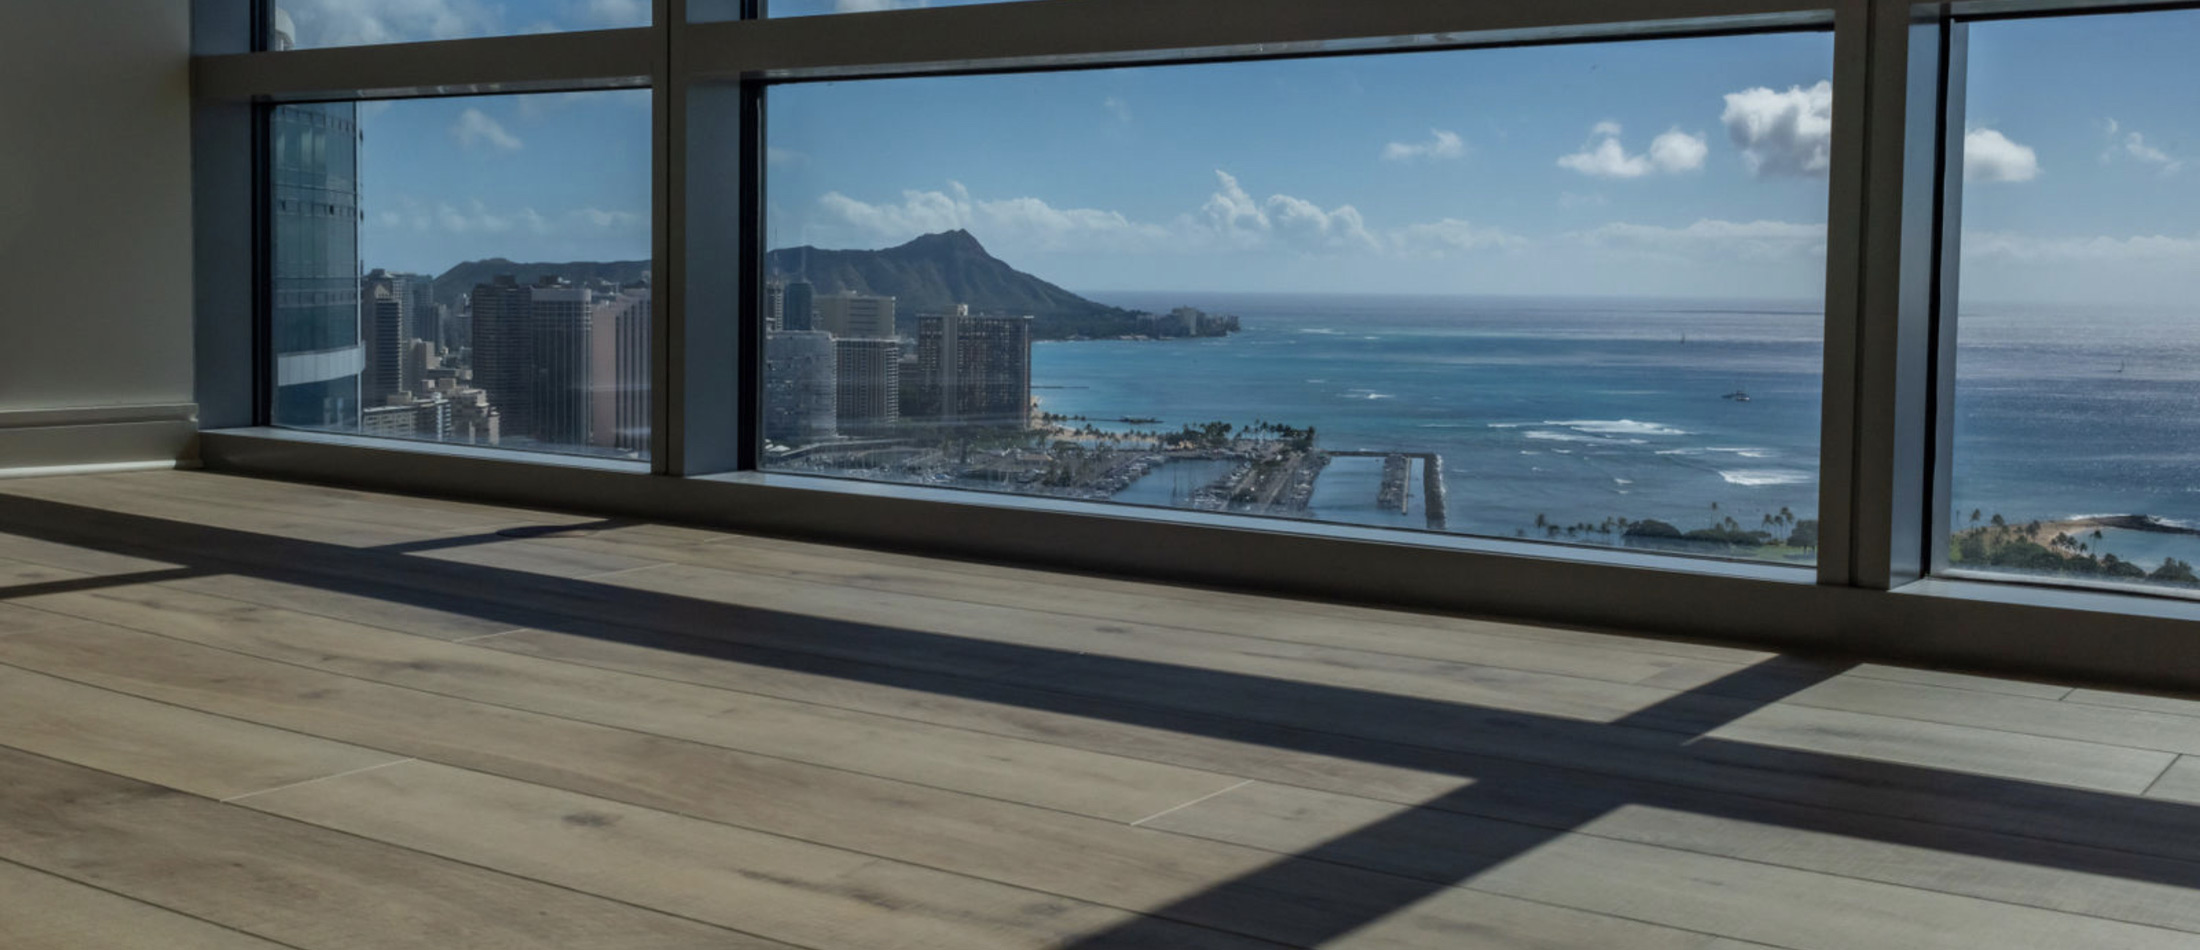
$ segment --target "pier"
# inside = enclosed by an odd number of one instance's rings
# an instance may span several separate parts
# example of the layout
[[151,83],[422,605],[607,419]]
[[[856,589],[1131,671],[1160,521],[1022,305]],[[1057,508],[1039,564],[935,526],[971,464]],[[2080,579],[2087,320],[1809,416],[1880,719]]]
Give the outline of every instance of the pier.
[[1403,513],[1408,507],[1411,460],[1418,459],[1422,463],[1425,520],[1429,530],[1447,530],[1448,512],[1441,454],[1434,453],[1363,451],[1328,451],[1323,453],[1330,457],[1377,457],[1385,459],[1382,485],[1378,491],[1377,506]]

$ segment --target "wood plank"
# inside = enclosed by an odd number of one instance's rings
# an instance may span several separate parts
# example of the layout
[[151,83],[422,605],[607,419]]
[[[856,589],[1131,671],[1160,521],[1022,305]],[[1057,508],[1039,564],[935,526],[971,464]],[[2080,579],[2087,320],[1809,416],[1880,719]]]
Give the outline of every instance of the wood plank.
[[[1451,892],[1435,907],[1422,903],[1427,887],[1383,874],[1291,860],[1285,876],[1260,893],[1180,906],[1182,899],[1279,863],[1273,853],[1043,809],[412,691],[242,656],[109,626],[97,637],[30,630],[0,640],[14,663],[66,666],[77,676],[187,705],[330,737],[370,737],[379,745],[413,757],[900,861],[1130,911],[1168,913],[1173,920],[1288,943],[1303,935],[1337,933],[1380,918],[1377,930],[1397,946],[1451,947],[1462,933],[1479,934],[1490,946],[1539,945],[1551,933],[1584,945],[1701,948],[1701,935],[1470,891]],[[1142,930],[1115,935],[1135,947]]]
[[[2200,909],[2190,897],[2200,864],[2157,861],[2146,873],[2185,884],[2113,876],[2101,870],[2134,871],[2135,855],[2104,852],[2086,856],[2045,854],[2035,843],[2011,838],[1967,854],[1936,849],[1941,834],[1920,829],[1915,843],[1892,843],[1655,807],[1626,805],[1580,825],[1572,832],[1256,782],[1158,818],[1148,825],[1275,850],[1320,851],[1326,859],[1442,881],[1456,875],[1464,855],[1484,855],[1504,866],[1480,874],[1500,874],[1522,859],[1549,863],[1548,875],[1598,878],[1610,896],[1574,905],[1620,913],[1618,901],[1665,907],[1644,919],[1693,920],[1689,925],[1747,939],[1770,940],[1779,935],[1749,928],[1705,926],[1721,912],[1687,906],[1703,897],[1657,895],[1667,885],[1648,878],[1676,876],[1767,919],[1812,921],[1822,906],[1850,902],[1885,909],[1888,888],[1908,895],[1891,907],[1910,909],[1891,922],[1856,915],[1853,946],[1938,946],[1908,931],[1941,928],[1972,946],[2030,946],[2026,938],[1996,939],[1994,925],[1975,923],[1978,917],[2024,920],[2017,908],[2200,934]],[[1631,880],[1599,866],[1620,845],[1687,852],[1679,858],[1650,854],[1668,862],[1663,873],[1646,866],[1644,880]],[[1791,875],[1785,897],[1753,891],[1773,867]],[[2096,940],[2044,946],[2117,945],[2106,932]],[[2073,859],[2092,861],[2096,871],[2072,869]],[[1793,908],[1799,894],[1814,895]]]
[[[814,948],[970,949],[1063,947],[1135,917],[1119,910],[645,808],[429,763],[415,762],[250,798],[249,807],[412,848]],[[1183,925],[1153,924],[1175,947],[1249,950],[1273,945]]]
[[2182,802],[2200,803],[2200,756],[2181,756],[2146,792],[2149,797]]
[[[0,744],[88,767],[218,799],[222,799],[398,761],[402,756],[184,709],[7,666],[0,666]],[[89,635],[89,631],[48,625],[43,634]]]
[[1237,783],[1238,777],[783,699],[680,683],[473,647],[156,587],[34,597],[25,602],[82,618],[150,631],[244,654],[460,698],[1070,811],[1124,822]]
[[283,950],[283,945],[5,861],[0,863],[0,945],[12,950],[90,950],[94,948],[157,947],[163,950]]
[[2200,715],[2195,715],[2059,701],[2049,698],[2008,695],[1932,685],[1843,677],[1810,686],[1784,701],[1792,705],[1885,715],[1926,722],[1979,727],[2036,736],[2069,739],[2131,748],[2200,754]]
[[0,747],[0,844],[0,854],[14,862],[305,950],[454,947],[508,950],[631,948],[635,950],[762,950],[786,945],[479,868]]
[[[1527,768],[1423,750],[1379,752],[1391,762],[1419,761],[1421,769],[1348,758],[1377,752],[1365,743],[1308,733],[1266,733],[1248,723],[1231,738],[1149,725],[1151,714],[1108,699],[1065,702],[1008,684],[990,684],[979,697],[947,696],[948,690],[970,688],[925,675],[849,670],[836,674],[702,660],[690,653],[531,631],[485,641],[482,645],[761,692],[783,692],[824,702],[1246,775],[1267,784],[1295,785],[1399,804],[1424,803],[1540,827],[1571,827],[1583,783],[1623,801],[1630,792],[1664,804],[1661,822],[1627,822],[1601,834],[1700,852],[2184,929],[2200,929],[2200,904],[2183,899],[2200,883],[2200,863],[2155,860],[2133,853],[2060,845],[2029,836],[2000,835],[1731,795],[1645,787],[1578,772]],[[1446,797],[1471,783],[1510,789],[1504,794]],[[2108,887],[2072,887],[2072,876],[2118,882]]]
[[[1452,640],[1505,636],[1516,643],[1492,645],[1492,649],[1540,650],[1555,645],[1591,646],[1616,653],[1674,656],[1750,664],[1771,657],[1765,652],[1482,620],[1191,589],[1143,582],[1017,568],[662,525],[638,525],[581,537],[549,539],[549,544],[578,549],[594,549],[715,566],[752,569],[860,586],[873,582],[894,589],[981,591],[1017,598],[1014,605],[1029,605],[1029,591],[1042,589],[1080,603],[1097,594],[1127,606],[1143,601],[1157,601],[1165,612],[1189,612],[1243,630],[1234,616],[1249,610],[1278,617],[1328,617],[1348,622],[1335,628],[1348,637],[1356,625],[1448,649]],[[131,473],[128,478],[102,477],[97,481],[110,492],[123,483],[134,487],[140,502],[179,492],[202,501],[368,524],[418,523],[419,508],[458,511],[495,523],[497,511],[550,524],[560,517],[546,513],[280,483],[274,492],[266,481],[200,473]]]
[[[847,595],[822,586],[769,582],[708,568],[674,565],[604,578],[605,583],[659,592],[742,602],[866,623],[886,623],[901,615],[908,626],[1069,653],[1103,654],[1106,660],[1071,659],[1019,673],[1030,682],[1091,694],[1095,670],[1125,660],[1412,697],[1466,707],[1607,722],[1656,706],[1662,714],[1629,719],[1636,726],[1695,735],[1701,722],[1740,717],[1760,704],[1697,694],[1676,700],[1676,693],[1596,680],[1403,657],[1121,623],[1088,626],[1046,622],[1046,615],[981,605],[898,605],[880,595]],[[1920,722],[1869,712],[1822,709],[1784,706],[1755,713],[1719,734],[1766,745],[1824,750],[1871,760],[1958,769],[1972,773],[2136,793],[2160,771],[2167,761],[2163,753],[2010,733],[1996,728]],[[1987,694],[1945,691],[1946,709]],[[1319,715],[1326,722],[1349,722],[1354,716],[1344,708],[1330,708]],[[1104,688],[1142,696],[1140,683],[1119,679]],[[1293,725],[1311,726],[1303,712]],[[1454,715],[1430,708],[1430,716]]]
[[448,535],[446,530],[336,520],[266,508],[215,506],[149,493],[119,492],[97,481],[62,478],[22,479],[0,489],[0,493],[47,501],[98,508],[104,511],[167,519],[347,547],[360,548],[406,543]]
[[2190,717],[2200,718],[2200,698],[2148,693],[2123,692],[2089,688],[2080,688],[2072,691],[2064,701],[2074,705],[2084,705],[2143,710]]
[[[621,549],[650,551],[647,555],[661,560],[748,576],[925,597],[1107,621],[1131,620],[1144,624],[1506,668],[1629,682],[1692,667],[1694,661],[1602,643],[1589,645],[1494,632],[1501,624],[1454,625],[1446,629],[1374,619],[1346,619],[1290,610],[1290,603],[1269,601],[1256,607],[1226,606],[1132,590],[1096,590],[1050,580],[1004,579],[949,570],[878,566],[831,553],[763,550],[727,543],[652,549],[626,542]],[[545,541],[561,547],[600,549],[611,545],[588,538]]]

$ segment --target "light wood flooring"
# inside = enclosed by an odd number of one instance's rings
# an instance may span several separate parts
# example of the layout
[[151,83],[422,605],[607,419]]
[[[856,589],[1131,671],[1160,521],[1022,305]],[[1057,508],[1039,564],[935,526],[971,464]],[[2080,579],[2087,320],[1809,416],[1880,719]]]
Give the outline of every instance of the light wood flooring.
[[665,526],[177,472],[0,481],[0,948],[862,948],[1214,948],[2200,948],[2200,701],[1032,571]]

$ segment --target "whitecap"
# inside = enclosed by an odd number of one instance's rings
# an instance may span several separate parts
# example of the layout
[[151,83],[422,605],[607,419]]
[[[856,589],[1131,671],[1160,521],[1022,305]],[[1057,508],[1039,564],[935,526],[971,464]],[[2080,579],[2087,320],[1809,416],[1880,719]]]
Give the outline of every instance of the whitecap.
[[1623,485],[1630,485],[1634,483],[1633,480],[1629,479],[1614,477],[1613,480],[1616,484]]
[[1545,421],[1545,425],[1563,426],[1583,432],[1602,434],[1664,435],[1687,435],[1687,431],[1675,427],[1653,422],[1643,422],[1627,419],[1614,420],[1589,420]]
[[[1518,428],[1526,424],[1524,423],[1488,423],[1486,427],[1496,429],[1509,429]],[[2200,491],[2200,488],[2197,488],[2192,491]]]
[[1569,442],[1584,443],[1605,441],[1595,437],[1569,432],[1553,430],[1538,430],[1526,431],[1525,437],[1532,440]]
[[1764,459],[1776,457],[1778,453],[1770,449],[1750,447],[1707,447],[1703,451],[1733,454],[1744,458],[1759,459]]
[[1726,471],[1722,470],[1718,473],[1727,483],[1748,487],[1761,487],[1806,484],[1814,477],[1808,473],[1788,470],[1746,470]]
[[1674,456],[1683,456],[1699,454],[1701,450],[1685,448],[1674,449],[1656,450],[1655,454],[1659,455]]

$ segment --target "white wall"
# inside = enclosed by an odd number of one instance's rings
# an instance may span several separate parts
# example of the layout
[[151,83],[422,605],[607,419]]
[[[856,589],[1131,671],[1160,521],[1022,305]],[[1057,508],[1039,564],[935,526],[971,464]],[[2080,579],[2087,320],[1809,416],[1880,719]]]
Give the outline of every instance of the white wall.
[[6,288],[0,307],[0,468],[176,458],[188,446],[193,382],[190,47],[190,4],[184,0],[31,0],[9,3],[0,34],[0,277]]

